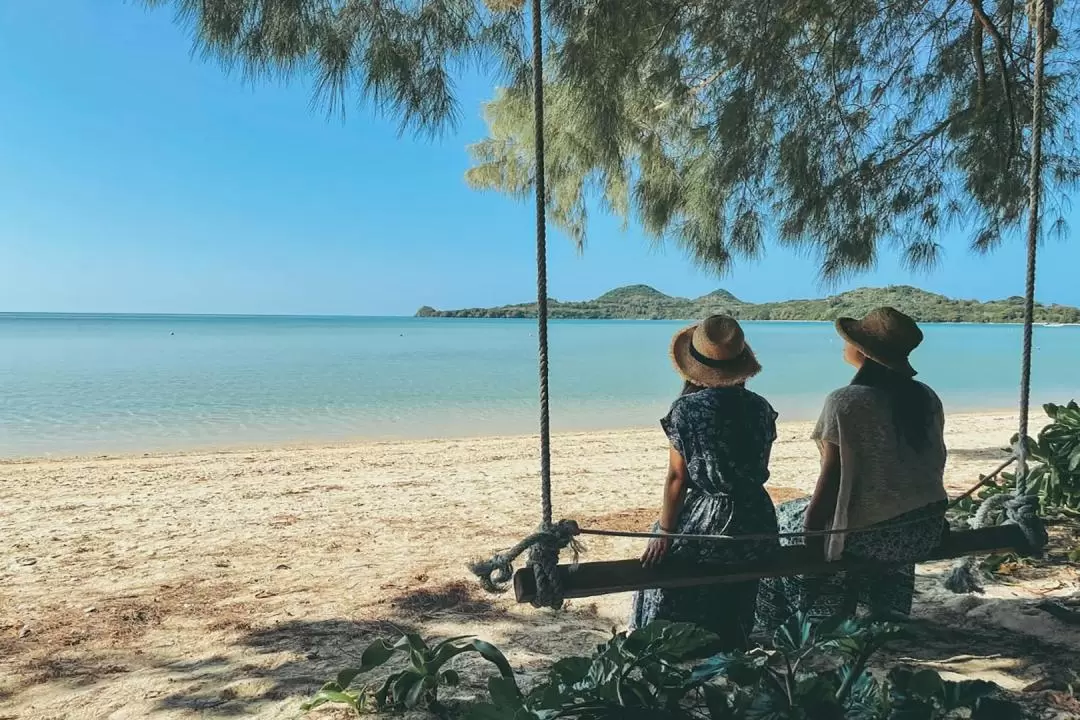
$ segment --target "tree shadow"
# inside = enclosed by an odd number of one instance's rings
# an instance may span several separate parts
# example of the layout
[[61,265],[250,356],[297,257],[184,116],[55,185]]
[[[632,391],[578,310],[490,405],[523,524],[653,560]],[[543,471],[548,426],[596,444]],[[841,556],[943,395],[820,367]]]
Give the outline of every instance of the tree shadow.
[[[247,633],[236,642],[243,656],[254,655],[248,662],[218,656],[196,661],[171,664],[165,667],[173,682],[183,685],[184,689],[160,699],[157,703],[158,710],[212,711],[217,716],[248,715],[264,704],[312,694],[340,669],[355,663],[365,647],[377,638],[416,630],[407,625],[382,621],[355,621],[343,619],[312,620],[295,620]],[[266,656],[280,656],[286,660],[266,663]]]
[[[995,598],[978,595],[956,595],[955,599],[921,604],[916,600],[915,615],[903,624],[904,634],[881,652],[874,664],[916,664],[962,677],[980,677],[997,682],[1012,696],[1034,702],[1036,694],[1048,691],[1067,691],[1077,680],[1074,670],[1080,667],[1080,627],[1062,621],[1039,607],[1041,603],[1031,598]],[[1055,598],[1058,603],[1069,604],[1080,599],[1075,595]]]
[[251,715],[263,704],[308,697],[343,668],[356,665],[364,649],[378,638],[395,638],[404,633],[417,633],[428,636],[421,624],[427,621],[448,618],[468,621],[500,619],[508,615],[507,611],[480,595],[476,587],[462,581],[408,590],[388,601],[389,611],[385,619],[363,620],[340,619],[292,620],[268,627],[246,630],[232,645],[233,655],[250,658],[247,662],[227,661],[217,657],[201,661],[171,664],[163,668],[184,688],[157,701],[158,710],[212,711],[215,716]]

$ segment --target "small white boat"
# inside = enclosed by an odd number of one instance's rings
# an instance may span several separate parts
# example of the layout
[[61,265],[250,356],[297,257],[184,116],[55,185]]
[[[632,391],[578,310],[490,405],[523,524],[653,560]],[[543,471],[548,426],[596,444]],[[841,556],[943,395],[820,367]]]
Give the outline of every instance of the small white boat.
[[1064,323],[1042,323],[1043,327],[1053,328],[1064,327]]

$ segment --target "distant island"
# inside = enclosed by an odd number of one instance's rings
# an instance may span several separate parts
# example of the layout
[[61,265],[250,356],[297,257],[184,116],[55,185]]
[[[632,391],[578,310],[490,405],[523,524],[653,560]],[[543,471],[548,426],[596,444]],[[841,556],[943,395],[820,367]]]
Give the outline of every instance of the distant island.
[[[922,322],[1016,323],[1023,321],[1023,298],[1019,296],[988,302],[953,299],[909,286],[891,286],[883,288],[861,288],[821,299],[795,300],[759,304],[744,302],[725,290],[719,290],[695,299],[672,297],[646,285],[633,285],[612,290],[591,301],[569,302],[549,301],[549,317],[559,319],[622,319],[693,320],[721,312],[745,320],[830,321],[842,316],[861,317],[874,307],[893,306]],[[426,306],[416,313],[417,317],[473,318],[530,318],[536,316],[536,302],[497,307],[442,311]],[[1070,306],[1037,304],[1034,321],[1049,324],[1080,323],[1080,309]]]

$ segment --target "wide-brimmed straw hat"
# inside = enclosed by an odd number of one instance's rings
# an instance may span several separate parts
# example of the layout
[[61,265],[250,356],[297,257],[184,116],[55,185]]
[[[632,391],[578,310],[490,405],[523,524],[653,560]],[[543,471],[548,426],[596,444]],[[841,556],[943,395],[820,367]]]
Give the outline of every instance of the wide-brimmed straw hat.
[[883,307],[871,311],[861,320],[849,318],[840,318],[835,322],[838,333],[870,359],[894,371],[913,378],[917,373],[910,363],[908,357],[922,342],[923,334],[914,320],[907,315],[891,307]]
[[719,387],[739,384],[760,372],[761,367],[746,340],[743,331],[737,320],[729,316],[713,315],[703,321],[682,330],[674,336],[671,347],[671,356],[676,369],[684,379],[702,387]]

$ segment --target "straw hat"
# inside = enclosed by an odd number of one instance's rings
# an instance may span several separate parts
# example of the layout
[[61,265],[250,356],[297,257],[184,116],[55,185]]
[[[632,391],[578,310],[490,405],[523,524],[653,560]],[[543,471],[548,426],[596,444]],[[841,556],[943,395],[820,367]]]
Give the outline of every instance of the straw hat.
[[914,320],[907,315],[890,307],[883,307],[871,311],[861,320],[849,318],[841,318],[836,321],[836,327],[839,334],[869,358],[894,371],[913,378],[917,373],[908,360],[909,354],[921,344],[924,335]]
[[671,356],[676,369],[684,379],[702,387],[718,387],[736,385],[757,374],[762,369],[749,345],[745,341],[743,330],[735,318],[722,315],[714,315],[675,334],[671,347]]

